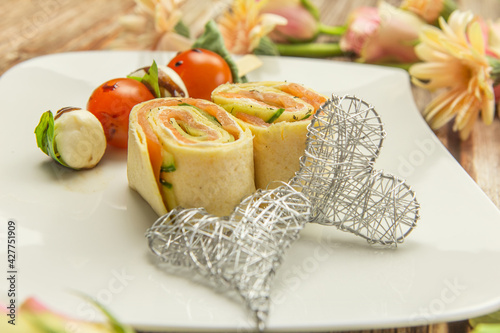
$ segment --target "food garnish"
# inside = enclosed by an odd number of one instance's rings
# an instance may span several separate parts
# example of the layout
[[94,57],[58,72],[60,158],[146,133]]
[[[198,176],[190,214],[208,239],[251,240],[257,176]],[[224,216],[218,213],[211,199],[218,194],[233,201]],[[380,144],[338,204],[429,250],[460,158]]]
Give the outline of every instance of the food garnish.
[[158,66],[154,60],[152,66],[140,68],[128,75],[128,77],[136,80],[146,85],[151,92],[156,97],[189,97],[187,89],[181,77],[173,70],[167,66]]
[[100,161],[106,149],[106,138],[101,124],[97,118],[91,113],[86,110],[78,108],[69,107],[58,110],[54,118],[52,111],[47,111],[42,114],[40,121],[35,131],[38,147],[46,154],[62,165],[76,170],[92,168]]

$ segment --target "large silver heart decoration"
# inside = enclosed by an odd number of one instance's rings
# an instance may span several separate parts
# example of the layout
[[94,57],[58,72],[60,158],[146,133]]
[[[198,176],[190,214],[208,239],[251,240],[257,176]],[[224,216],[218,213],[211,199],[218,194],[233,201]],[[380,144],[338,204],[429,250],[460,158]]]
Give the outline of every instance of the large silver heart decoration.
[[331,225],[367,239],[371,243],[378,243],[384,245],[396,245],[403,242],[405,237],[413,230],[419,217],[419,208],[414,191],[403,179],[373,169],[373,165],[381,150],[383,141],[386,135],[380,118],[372,106],[361,100],[350,96],[339,97],[333,96],[331,100],[324,105],[321,113],[314,117],[309,128],[306,151],[301,161],[301,169],[291,181],[292,186],[299,187],[301,191],[313,204],[311,222],[327,225]]
[[364,238],[370,243],[393,246],[403,242],[405,238],[414,228],[419,217],[419,206],[414,191],[402,179],[374,170],[373,165],[380,152],[385,135],[381,119],[372,106],[353,96],[331,97],[315,115],[309,127],[306,150],[301,160],[301,168],[290,182],[272,190],[260,190],[243,200],[230,216],[220,218],[210,215],[203,209],[185,209],[178,207],[158,219],[146,234],[151,249],[167,266],[184,268],[195,271],[214,285],[232,289],[238,293],[255,316],[258,328],[263,331],[269,313],[270,293],[273,277],[285,256],[286,251],[299,236],[300,232],[307,223],[316,223],[337,228]]

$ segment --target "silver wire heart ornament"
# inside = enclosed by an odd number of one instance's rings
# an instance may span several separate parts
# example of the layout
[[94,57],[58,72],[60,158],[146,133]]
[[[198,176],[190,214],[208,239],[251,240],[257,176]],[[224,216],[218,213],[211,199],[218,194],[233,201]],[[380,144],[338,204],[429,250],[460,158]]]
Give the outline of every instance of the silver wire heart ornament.
[[309,129],[305,154],[301,160],[301,168],[291,183],[294,187],[302,187],[301,191],[313,204],[311,222],[333,226],[366,239],[371,243],[377,243],[383,245],[396,245],[403,242],[405,237],[413,230],[419,217],[419,206],[414,192],[405,180],[372,168],[380,153],[386,133],[379,115],[371,105],[355,97],[349,96],[339,97],[334,96],[322,107],[322,111],[313,118]]
[[399,245],[414,228],[419,218],[419,205],[414,192],[404,180],[374,169],[374,163],[379,155],[386,135],[380,117],[371,105],[353,96],[331,97],[314,116],[309,126],[305,153],[300,162],[300,169],[288,183],[271,190],[260,190],[245,199],[238,205],[230,216],[218,217],[208,214],[203,208],[187,209],[178,207],[158,219],[146,233],[150,249],[167,266],[184,268],[195,272],[207,279],[210,284],[230,289],[238,293],[255,316],[258,329],[263,331],[269,313],[270,293],[274,275],[284,259],[287,250],[300,235],[301,231],[307,223],[316,223],[337,228],[364,238],[370,243],[391,246]]

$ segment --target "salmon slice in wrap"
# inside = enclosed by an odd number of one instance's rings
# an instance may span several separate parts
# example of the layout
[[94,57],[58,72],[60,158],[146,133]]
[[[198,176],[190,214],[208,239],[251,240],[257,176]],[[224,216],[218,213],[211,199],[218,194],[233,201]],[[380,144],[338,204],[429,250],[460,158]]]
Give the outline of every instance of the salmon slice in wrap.
[[219,216],[228,215],[241,200],[255,191],[252,134],[249,129],[245,129],[229,114],[222,108],[209,101],[199,99],[170,97],[151,100],[136,105],[131,111],[129,121],[129,129],[127,171],[129,186],[140,194],[151,206],[159,216],[178,206],[189,208],[204,207],[209,213]]
[[257,188],[272,188],[279,185],[278,181],[287,182],[299,169],[299,158],[304,154],[307,131],[313,114],[327,101],[326,97],[309,88],[296,83],[267,81],[257,82],[221,85],[212,92],[212,101],[225,109],[251,130],[254,136],[254,148],[255,182]]

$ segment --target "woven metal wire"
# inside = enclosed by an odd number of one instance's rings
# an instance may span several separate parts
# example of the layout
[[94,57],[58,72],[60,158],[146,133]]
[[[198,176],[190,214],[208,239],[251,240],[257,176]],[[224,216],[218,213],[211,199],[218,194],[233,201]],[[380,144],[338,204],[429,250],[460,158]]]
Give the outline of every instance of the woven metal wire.
[[373,107],[364,101],[352,96],[334,97],[322,107],[322,111],[313,119],[309,130],[305,155],[301,159],[301,169],[291,182],[292,186],[299,187],[312,204],[312,222],[336,227],[367,239],[371,243],[386,245],[396,245],[403,242],[405,237],[413,230],[419,217],[419,206],[414,191],[400,178],[373,169],[373,165],[381,150],[383,141],[386,135],[380,117]]
[[183,209],[178,207],[160,218],[148,231],[147,236],[151,250],[165,262],[177,266],[194,269],[215,285],[221,285],[235,289],[244,300],[251,311],[255,314],[259,328],[263,329],[269,310],[269,297],[272,279],[284,256],[284,252],[298,237],[310,215],[310,204],[303,195],[286,184],[270,191],[260,190],[243,200],[230,217],[220,218],[208,214],[204,209]]
[[380,152],[385,134],[380,118],[371,105],[357,98],[350,96],[339,97],[333,96],[315,115],[309,127],[306,152],[302,158],[300,170],[290,182],[272,190],[260,190],[243,200],[229,217],[217,217],[210,215],[202,208],[190,209],[176,208],[158,219],[146,234],[151,250],[164,262],[176,267],[181,267],[194,270],[215,285],[226,287],[236,291],[255,315],[258,328],[263,330],[269,311],[269,295],[274,274],[285,256],[286,251],[299,236],[300,232],[308,222],[333,226],[366,239],[371,243],[394,245],[400,244],[417,224],[419,207],[414,192],[402,179],[374,170],[373,165]]

